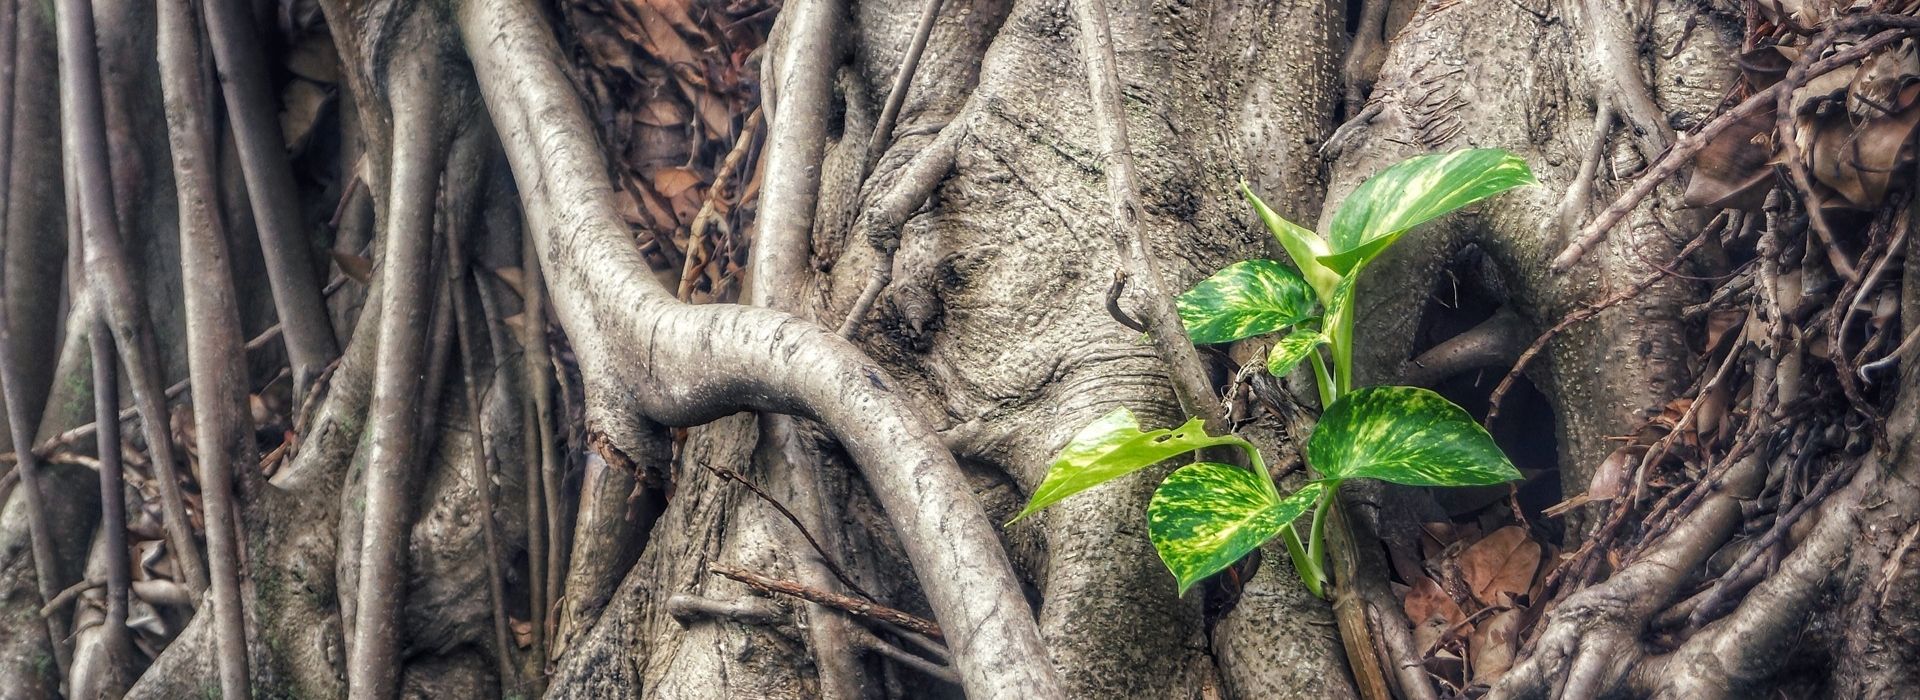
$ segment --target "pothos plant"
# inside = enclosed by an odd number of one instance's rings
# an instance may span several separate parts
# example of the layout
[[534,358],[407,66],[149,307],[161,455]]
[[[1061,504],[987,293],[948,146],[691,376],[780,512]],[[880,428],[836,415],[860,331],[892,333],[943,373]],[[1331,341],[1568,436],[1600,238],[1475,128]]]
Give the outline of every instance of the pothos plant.
[[[1233,435],[1208,435],[1197,417],[1174,429],[1143,430],[1129,410],[1121,407],[1080,430],[1060,454],[1016,521],[1074,494],[1148,466],[1200,449],[1231,446],[1243,450],[1252,469],[1203,461],[1181,467],[1161,482],[1148,505],[1149,537],[1183,593],[1195,583],[1222,570],[1275,536],[1283,537],[1300,578],[1315,595],[1325,597],[1324,525],[1341,482],[1362,477],[1415,486],[1493,485],[1521,477],[1484,429],[1464,410],[1434,392],[1409,386],[1352,387],[1354,283],[1367,265],[1412,228],[1460,208],[1536,180],[1524,161],[1501,149],[1474,149],[1410,158],[1365,181],[1338,207],[1324,238],[1275,214],[1243,184],[1243,193],[1298,268],[1265,258],[1231,264],[1178,297],[1176,305],[1193,343],[1206,345],[1283,332],[1268,353],[1267,370],[1278,377],[1290,374],[1301,362],[1310,362],[1324,411],[1306,444],[1305,459],[1313,478],[1292,494],[1280,493],[1255,446]],[[1313,513],[1304,538],[1294,525],[1309,510]]]

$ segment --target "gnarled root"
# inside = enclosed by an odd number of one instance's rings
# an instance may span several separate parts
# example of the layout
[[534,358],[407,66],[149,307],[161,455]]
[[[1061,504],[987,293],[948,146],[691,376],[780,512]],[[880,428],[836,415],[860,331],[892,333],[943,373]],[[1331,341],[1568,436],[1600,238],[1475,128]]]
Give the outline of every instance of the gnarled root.
[[971,693],[1054,698],[1059,684],[997,538],[943,445],[891,388],[879,369],[835,335],[784,314],[758,309],[682,306],[653,279],[610,204],[602,156],[589,134],[593,133],[562,72],[558,48],[533,8],[515,0],[469,0],[458,5],[459,23],[489,108],[503,137],[560,320],[570,330],[587,381],[589,422],[627,450],[635,447],[631,425],[641,415],[672,424],[698,424],[743,408],[805,414],[827,425],[853,454],[899,529],[937,616],[949,632],[958,668]]

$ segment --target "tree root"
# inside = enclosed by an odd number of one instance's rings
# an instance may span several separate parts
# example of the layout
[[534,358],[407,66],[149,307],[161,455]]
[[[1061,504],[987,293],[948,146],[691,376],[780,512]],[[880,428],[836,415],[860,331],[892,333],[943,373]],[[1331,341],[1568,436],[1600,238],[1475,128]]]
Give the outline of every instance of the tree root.
[[241,0],[210,0],[201,5],[212,54],[219,69],[225,105],[243,173],[277,314],[286,330],[284,338],[293,373],[296,402],[339,351],[312,269],[308,244],[297,215],[300,210],[293,177],[265,69],[268,64],[256,40],[250,11]]
[[[492,437],[486,432],[475,360],[476,345],[468,305],[468,290],[465,283],[470,277],[463,240],[449,240],[447,275],[456,282],[453,294],[457,347],[461,364],[461,378],[468,410],[469,427],[474,433],[479,447],[473,451],[469,478],[476,488],[478,511],[475,518],[481,523],[482,539],[497,672],[503,688],[514,683],[515,676],[511,659],[514,647],[508,628],[505,585],[501,565],[503,554],[495,520],[495,507],[493,465],[495,461]],[[457,234],[461,229],[450,224],[449,231]]]
[[[532,8],[514,0],[469,0],[458,4],[459,23],[488,107],[502,134],[544,270],[549,277],[559,318],[570,331],[586,382],[588,421],[623,449],[633,449],[636,422],[641,416],[680,425],[704,422],[741,409],[804,414],[826,425],[852,454],[896,525],[935,610],[954,643],[957,668],[971,693],[1057,697],[1059,684],[997,538],[949,454],[872,363],[843,341],[811,325],[765,309],[682,306],[654,281],[610,206],[602,156],[563,73],[557,47]],[[763,199],[762,206],[774,220],[805,213],[776,211]]]
[[[1735,533],[1742,522],[1741,503],[1757,495],[1775,458],[1760,448],[1735,462],[1699,506],[1646,552],[1605,581],[1574,593],[1552,609],[1525,659],[1510,669],[1488,697],[1497,699],[1543,697],[1566,698],[1596,697],[1625,684],[1631,665],[1641,657],[1640,634],[1657,613],[1666,607],[1689,577]],[[1756,360],[1756,386],[1771,386],[1774,373],[1772,360]],[[1768,408],[1755,407],[1755,434],[1768,434],[1773,417]],[[1756,401],[1763,401],[1767,393],[1755,390]]]
[[348,652],[347,676],[352,698],[392,697],[400,681],[400,609],[405,600],[406,549],[414,465],[424,447],[418,439],[420,398],[424,390],[425,352],[435,191],[443,167],[447,132],[441,116],[442,70],[437,46],[427,45],[396,57],[391,95],[397,140],[386,213],[382,314],[370,425],[371,450],[365,473],[365,516],[360,542],[345,545],[359,549],[357,598]]
[[[1575,239],[1553,259],[1552,270],[1557,273],[1569,270],[1584,255],[1606,237],[1609,231],[1637,207],[1661,182],[1675,174],[1716,136],[1731,126],[1769,106],[1775,106],[1782,95],[1789,95],[1800,83],[1784,80],[1719,115],[1698,130],[1679,137],[1667,151],[1650,165],[1618,199],[1583,228]],[[1890,29],[1817,61],[1795,64],[1806,67],[1798,79],[1803,82],[1851,63],[1907,35],[1908,30]],[[1811,61],[1818,52],[1808,51],[1802,56]]]
[[85,275],[115,338],[155,468],[169,541],[191,588],[200,593],[208,588],[207,574],[187,516],[169,430],[171,422],[162,391],[157,349],[144,299],[134,288],[131,265],[118,229],[106,141],[106,119],[103,106],[93,12],[87,3],[63,0],[55,18],[59,26],[63,140],[70,145],[82,235],[85,242]]
[[[186,0],[161,0],[158,12],[159,59],[179,206],[182,269],[194,272],[183,274],[190,375],[199,380],[193,398],[213,614],[223,697],[242,700],[250,695],[248,638],[242,602],[238,532],[244,517],[235,506],[234,479],[237,471],[243,496],[259,496],[264,485],[258,470],[258,450],[253,436],[237,306],[226,234],[215,207],[218,199],[211,129],[204,110],[211,98],[203,82],[199,24]],[[113,412],[111,403],[96,414],[104,418]],[[102,431],[103,449],[117,449],[117,442],[108,444]],[[124,545],[109,555],[121,560]],[[96,386],[96,393],[113,393]]]
[[1143,294],[1142,322],[1148,327],[1153,346],[1167,366],[1175,394],[1185,415],[1203,419],[1210,433],[1223,433],[1228,428],[1221,406],[1176,309],[1174,297],[1158,262],[1150,255],[1141,220],[1143,214],[1132,147],[1128,134],[1112,43],[1109,13],[1105,0],[1074,0],[1072,7],[1080,30],[1079,45],[1087,72],[1095,130],[1099,138],[1100,153],[1105,154],[1110,222],[1122,264]]
[[1429,349],[1403,366],[1401,376],[1406,383],[1417,386],[1432,386],[1449,377],[1476,369],[1510,366],[1518,359],[1526,342],[1526,322],[1511,307],[1503,306],[1482,323]]
[[1747,594],[1734,613],[1703,630],[1670,654],[1647,659],[1635,667],[1627,680],[1637,692],[1656,697],[1721,698],[1745,696],[1758,683],[1780,671],[1780,656],[1789,650],[1811,610],[1840,570],[1859,532],[1857,515],[1864,496],[1880,475],[1880,469],[1871,465],[1856,470],[1847,487],[1824,504],[1820,521],[1774,573]]
[[1346,114],[1357,115],[1363,108],[1366,94],[1379,74],[1385,55],[1385,26],[1390,0],[1362,0],[1359,21],[1340,71],[1344,89],[1343,97]]
[[865,211],[858,226],[867,232],[867,242],[878,252],[865,287],[839,326],[838,336],[851,340],[857,337],[873,306],[892,279],[895,257],[905,225],[910,216],[932,196],[953,166],[958,141],[965,129],[951,124],[902,168],[896,182]]

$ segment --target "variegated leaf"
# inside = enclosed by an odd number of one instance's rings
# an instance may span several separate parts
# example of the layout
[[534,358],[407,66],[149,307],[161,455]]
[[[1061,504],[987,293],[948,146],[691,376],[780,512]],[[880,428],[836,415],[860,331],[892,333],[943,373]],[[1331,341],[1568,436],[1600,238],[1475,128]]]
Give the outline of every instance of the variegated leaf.
[[1365,181],[1345,199],[1333,217],[1329,231],[1329,251],[1317,260],[1340,275],[1377,255],[1413,227],[1515,187],[1538,183],[1525,161],[1502,149],[1474,149],[1414,157],[1395,165]]
[[1234,466],[1202,462],[1176,470],[1157,489],[1148,507],[1149,535],[1160,557],[1176,578],[1182,595],[1195,583],[1223,569],[1266,542],[1315,504],[1325,486],[1316,482],[1283,499],[1278,496],[1267,476]]
[[1330,339],[1321,331],[1312,329],[1297,329],[1280,340],[1269,350],[1268,361],[1268,370],[1273,376],[1283,377],[1289,374],[1304,360],[1321,346],[1329,343]]
[[1519,479],[1519,473],[1488,434],[1467,412],[1433,391],[1414,387],[1384,386],[1354,390],[1337,400],[1322,416],[1308,442],[1308,461],[1324,480],[1364,477],[1414,486],[1460,486],[1496,484]]
[[1237,446],[1252,453],[1253,445],[1233,435],[1207,436],[1201,419],[1195,418],[1177,428],[1142,431],[1130,410],[1121,407],[1083,428],[1057,456],[1042,483],[1037,487],[1028,504],[1009,524],[1074,494],[1145,467],[1188,452],[1216,446]]
[[1304,278],[1324,300],[1340,276],[1317,261],[1318,257],[1330,253],[1327,241],[1314,231],[1300,226],[1278,215],[1255,194],[1247,183],[1241,182],[1241,188],[1244,196],[1255,209],[1257,214],[1284,249]]
[[1199,344],[1221,343],[1277,331],[1311,318],[1315,314],[1316,295],[1298,273],[1275,260],[1256,259],[1236,263],[1221,270],[1178,297],[1176,305],[1192,342]]

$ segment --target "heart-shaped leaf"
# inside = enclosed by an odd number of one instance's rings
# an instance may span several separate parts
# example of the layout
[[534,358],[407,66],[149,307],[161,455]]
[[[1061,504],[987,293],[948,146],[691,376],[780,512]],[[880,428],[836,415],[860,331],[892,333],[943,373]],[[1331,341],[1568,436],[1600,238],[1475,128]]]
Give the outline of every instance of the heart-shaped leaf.
[[1278,215],[1255,194],[1247,183],[1241,182],[1241,188],[1244,196],[1255,209],[1257,214],[1282,246],[1303,276],[1324,300],[1330,292],[1339,275],[1318,262],[1318,258],[1329,253],[1328,242],[1314,231],[1296,224]]
[[1317,298],[1312,289],[1297,272],[1274,260],[1256,259],[1236,263],[1221,270],[1178,297],[1175,304],[1193,343],[1200,344],[1222,343],[1281,330],[1314,317]]
[[1538,183],[1525,161],[1502,149],[1472,149],[1414,157],[1395,165],[1365,181],[1344,200],[1334,216],[1329,229],[1329,253],[1319,256],[1318,261],[1341,276],[1377,255],[1413,227],[1515,187]]
[[1355,390],[1340,398],[1324,413],[1308,442],[1308,462],[1327,480],[1363,477],[1416,486],[1461,486],[1499,484],[1522,477],[1485,430],[1462,409],[1433,391],[1413,387],[1383,386]]
[[1253,454],[1255,449],[1250,443],[1231,435],[1215,437],[1206,434],[1201,419],[1196,418],[1177,428],[1142,431],[1130,410],[1121,407],[1093,422],[1078,432],[1056,458],[1043,482],[1036,488],[1029,503],[1009,524],[1074,494],[1113,479],[1184,453],[1214,446],[1236,446]]
[[1281,500],[1268,477],[1239,467],[1201,462],[1178,469],[1158,487],[1148,507],[1149,536],[1160,557],[1177,579],[1179,592],[1183,595],[1193,584],[1225,568],[1269,540],[1314,505],[1325,487],[1317,481]]
[[1269,351],[1268,360],[1268,370],[1273,376],[1283,377],[1289,374],[1304,360],[1320,346],[1328,344],[1331,340],[1319,330],[1307,329],[1297,329],[1277,342]]

